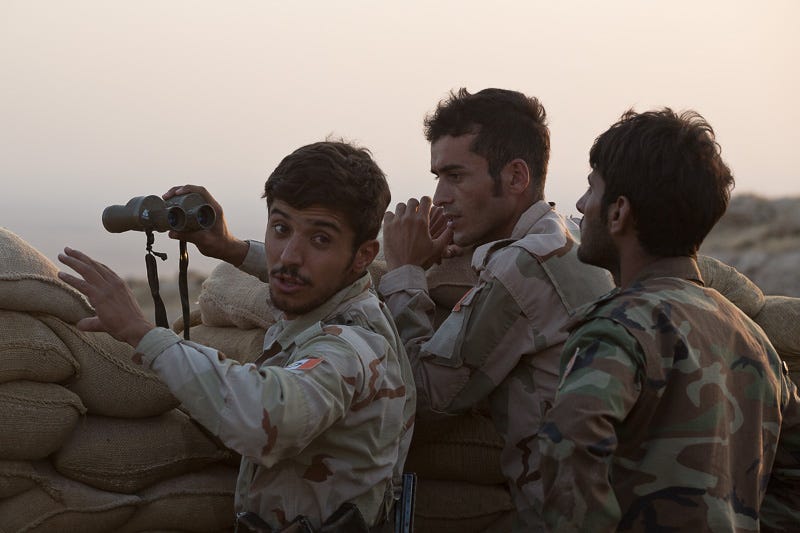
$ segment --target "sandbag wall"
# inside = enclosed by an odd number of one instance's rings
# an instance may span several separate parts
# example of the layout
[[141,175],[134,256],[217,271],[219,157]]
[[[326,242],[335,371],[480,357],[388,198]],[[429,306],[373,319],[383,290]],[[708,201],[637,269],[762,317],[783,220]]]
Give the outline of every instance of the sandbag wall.
[[105,334],[80,332],[73,324],[93,312],[82,296],[56,278],[57,267],[16,235],[0,227],[0,445],[0,532],[133,532],[170,530],[212,532],[232,530],[234,489],[239,459],[187,416],[157,376],[132,362],[133,349]]

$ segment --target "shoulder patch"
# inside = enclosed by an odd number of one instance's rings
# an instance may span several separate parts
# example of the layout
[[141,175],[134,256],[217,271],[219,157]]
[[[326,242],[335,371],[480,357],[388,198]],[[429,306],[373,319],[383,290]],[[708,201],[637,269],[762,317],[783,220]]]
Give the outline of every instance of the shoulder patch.
[[310,358],[305,358],[294,362],[284,367],[287,370],[299,370],[304,371],[311,370],[323,361],[323,359],[318,357],[312,357]]

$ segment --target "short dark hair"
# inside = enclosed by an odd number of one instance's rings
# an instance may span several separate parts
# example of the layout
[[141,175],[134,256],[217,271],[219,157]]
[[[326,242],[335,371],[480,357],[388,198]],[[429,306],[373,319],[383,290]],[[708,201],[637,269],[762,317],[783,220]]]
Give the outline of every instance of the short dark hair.
[[[590,166],[601,175],[605,185],[603,204],[605,208],[621,196],[628,197],[634,216],[638,238],[647,253],[660,257],[695,255],[705,237],[726,210],[734,180],[730,170],[721,157],[721,150],[712,128],[701,115],[693,111],[686,111],[679,115],[668,108],[663,109],[639,113],[629,110],[613,125],[596,139],[590,151]],[[607,209],[602,209],[603,216],[607,215]]]
[[366,241],[377,237],[385,213],[391,198],[388,184],[384,173],[378,166],[367,149],[339,141],[323,141],[300,147],[282,160],[266,181],[263,195],[269,207],[277,199],[285,202],[295,209],[304,209],[311,206],[319,206],[335,210],[343,214],[355,233],[354,249]]
[[471,95],[464,87],[455,92],[451,91],[448,99],[440,101],[435,111],[424,119],[424,129],[427,140],[432,143],[444,136],[458,136],[477,133],[470,150],[488,160],[489,172],[495,183],[495,192],[499,193],[501,169],[516,157],[526,161],[531,173],[532,191],[536,199],[543,199],[550,148],[549,130],[546,123],[546,113],[539,100],[516,91],[493,88],[488,88]]

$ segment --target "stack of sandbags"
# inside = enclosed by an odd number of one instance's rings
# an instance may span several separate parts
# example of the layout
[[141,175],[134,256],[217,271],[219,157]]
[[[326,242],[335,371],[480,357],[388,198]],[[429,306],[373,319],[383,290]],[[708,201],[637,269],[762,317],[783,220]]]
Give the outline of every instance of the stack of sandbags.
[[787,364],[794,383],[800,383],[800,298],[772,295],[764,295],[759,287],[733,267],[713,258],[699,255],[698,262],[704,282],[719,292],[751,318],[763,329],[778,353]]
[[[416,419],[414,433],[405,469],[418,475],[418,491],[415,509],[415,526],[419,531],[460,532],[510,531],[513,514],[513,504],[500,465],[503,440],[488,417],[478,413],[470,413],[437,420]],[[436,304],[435,324],[437,328],[465,293],[477,283],[477,277],[471,266],[471,253],[467,252],[461,256],[445,260],[427,270],[426,275],[430,295]]]
[[233,497],[237,467],[228,463],[233,455],[179,409],[178,403],[156,375],[133,362],[133,349],[105,334],[78,332],[75,322],[93,313],[85,298],[57,278],[57,267],[13,233],[0,227],[0,428],[0,532],[57,531],[89,532],[175,530],[205,532],[230,530],[233,522]]

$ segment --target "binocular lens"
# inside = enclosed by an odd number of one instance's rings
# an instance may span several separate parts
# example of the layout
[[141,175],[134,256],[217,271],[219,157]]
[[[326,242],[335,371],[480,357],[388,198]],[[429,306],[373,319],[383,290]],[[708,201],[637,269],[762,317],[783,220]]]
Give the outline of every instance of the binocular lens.
[[196,214],[197,221],[200,227],[204,229],[210,228],[214,224],[215,220],[215,212],[213,208],[209,205],[204,205],[199,207]]
[[186,215],[183,209],[179,207],[174,206],[167,209],[167,221],[170,228],[174,230],[179,231],[183,230],[186,224]]

